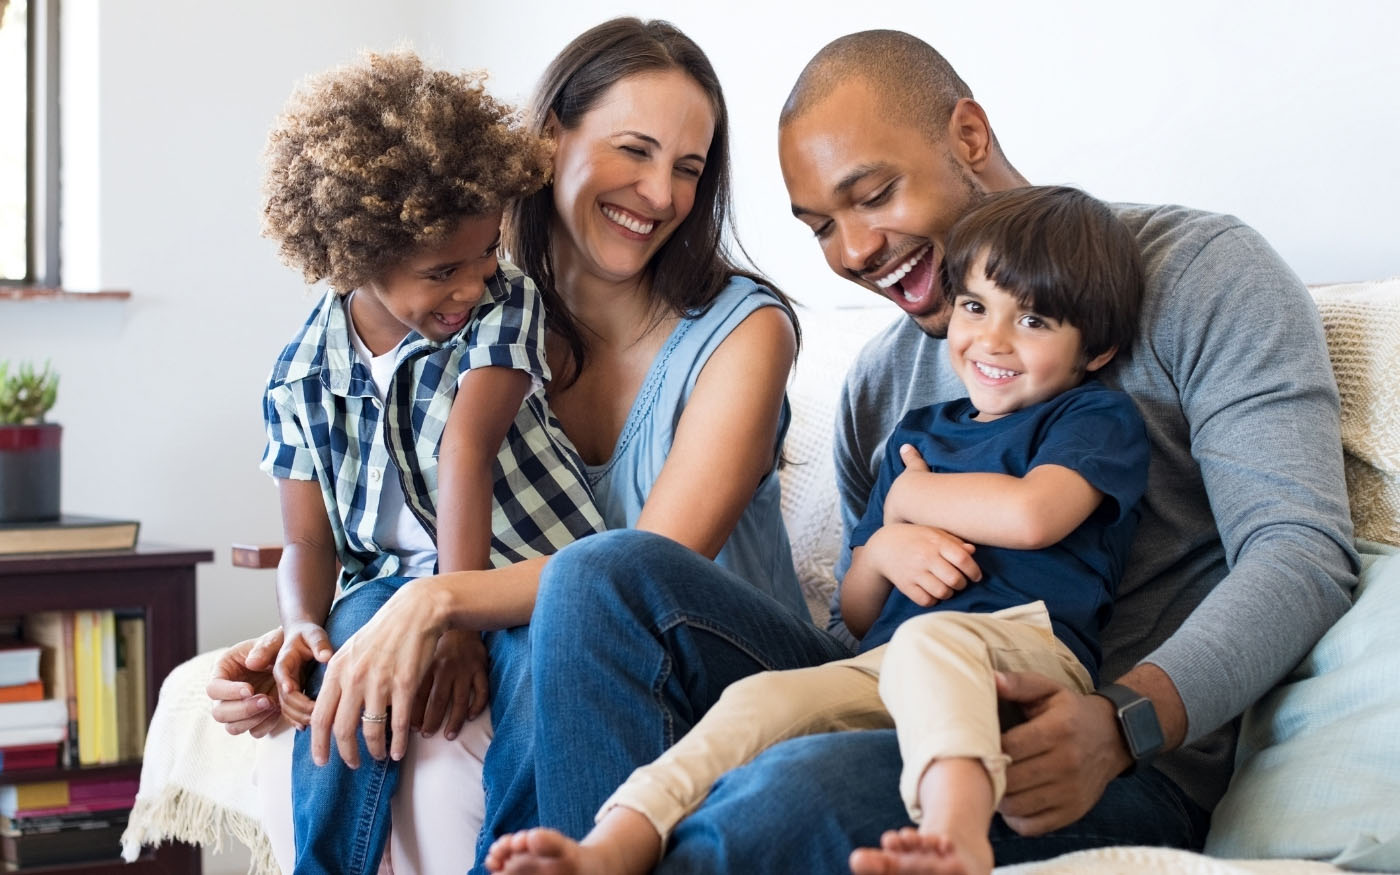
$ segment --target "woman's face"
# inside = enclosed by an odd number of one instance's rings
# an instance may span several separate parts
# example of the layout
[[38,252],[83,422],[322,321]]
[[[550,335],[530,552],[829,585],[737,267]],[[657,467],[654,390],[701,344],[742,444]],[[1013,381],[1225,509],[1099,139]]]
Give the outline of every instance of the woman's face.
[[554,121],[551,133],[557,140],[553,194],[557,223],[552,251],[561,276],[581,272],[609,282],[628,282],[639,276],[656,252],[690,212],[714,130],[715,115],[705,91],[685,73],[672,70],[632,75],[613,84],[573,129],[565,130]]

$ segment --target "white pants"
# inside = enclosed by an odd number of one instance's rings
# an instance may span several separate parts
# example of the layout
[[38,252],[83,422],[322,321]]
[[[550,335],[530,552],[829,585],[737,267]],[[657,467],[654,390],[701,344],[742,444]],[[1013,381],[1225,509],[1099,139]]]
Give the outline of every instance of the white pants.
[[[477,837],[485,816],[481,765],[492,735],[489,707],[475,719],[465,724],[455,741],[447,741],[441,732],[428,738],[412,735],[402,764],[402,778],[391,807],[391,835],[378,871],[383,875],[461,875],[470,868],[475,859]],[[294,871],[295,854],[292,822],[291,769],[293,730],[287,728],[260,740],[253,774],[262,800],[264,828],[269,838],[276,861],[284,874]]]

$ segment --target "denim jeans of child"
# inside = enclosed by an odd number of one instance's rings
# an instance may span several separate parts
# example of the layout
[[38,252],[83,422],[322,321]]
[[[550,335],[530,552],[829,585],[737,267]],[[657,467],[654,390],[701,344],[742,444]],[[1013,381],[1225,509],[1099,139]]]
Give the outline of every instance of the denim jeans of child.
[[[296,850],[296,875],[373,875],[377,870],[387,841],[390,822],[390,803],[399,781],[399,764],[387,757],[381,761],[370,756],[362,734],[358,734],[360,766],[356,770],[346,766],[332,742],[329,763],[318,767],[311,758],[311,731],[298,729],[294,738],[292,766],[292,805]],[[335,604],[324,626],[334,648],[339,649],[409,578],[385,578],[364,583]],[[316,662],[306,689],[314,699],[324,679],[325,666]]]

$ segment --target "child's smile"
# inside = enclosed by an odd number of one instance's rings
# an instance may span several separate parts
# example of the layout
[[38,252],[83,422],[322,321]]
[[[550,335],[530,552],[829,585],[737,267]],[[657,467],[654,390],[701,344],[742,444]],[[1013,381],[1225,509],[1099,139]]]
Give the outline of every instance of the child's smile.
[[978,412],[976,420],[990,421],[1051,398],[1079,384],[1087,372],[1097,370],[1113,357],[1111,351],[1086,363],[1081,332],[1071,324],[1040,315],[985,277],[985,256],[976,261],[966,277],[966,290],[954,303],[947,336],[950,359]]

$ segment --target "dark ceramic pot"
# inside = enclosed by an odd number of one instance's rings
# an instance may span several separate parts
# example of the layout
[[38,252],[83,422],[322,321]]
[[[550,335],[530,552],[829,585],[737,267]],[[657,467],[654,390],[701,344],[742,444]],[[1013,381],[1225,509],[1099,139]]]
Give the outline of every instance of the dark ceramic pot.
[[57,519],[59,515],[61,426],[54,424],[33,425],[0,425],[0,523]]

